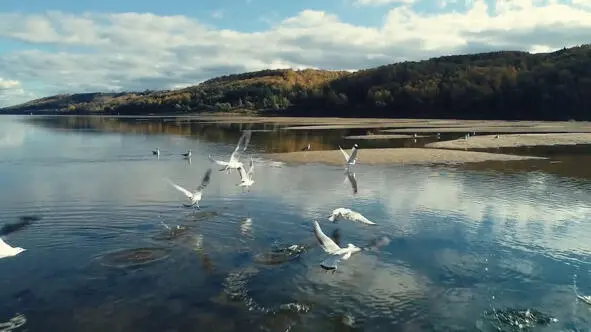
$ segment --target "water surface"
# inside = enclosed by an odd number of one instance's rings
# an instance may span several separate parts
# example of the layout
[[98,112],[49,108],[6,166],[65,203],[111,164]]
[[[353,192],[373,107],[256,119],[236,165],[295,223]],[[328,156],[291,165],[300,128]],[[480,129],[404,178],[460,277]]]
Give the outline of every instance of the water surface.
[[[162,119],[150,120],[139,126],[115,119],[64,118],[26,121],[18,117],[1,117],[0,122],[0,223],[11,223],[28,214],[42,217],[23,229],[5,236],[6,243],[29,249],[15,257],[0,260],[0,323],[22,314],[27,322],[14,330],[49,331],[321,331],[474,331],[481,314],[492,308],[534,308],[560,320],[544,331],[591,331],[591,307],[576,300],[574,283],[580,293],[591,294],[591,183],[587,177],[568,174],[568,167],[556,172],[502,164],[465,167],[356,165],[355,171],[360,190],[354,195],[341,167],[321,165],[271,165],[262,158],[261,152],[294,151],[309,143],[327,148],[344,143],[343,134],[354,135],[352,131],[309,132],[284,130],[269,124],[255,125],[249,153],[256,159],[255,184],[249,193],[236,186],[240,177],[214,170],[199,211],[181,206],[182,196],[166,182],[165,177],[190,188],[197,186],[209,166],[208,154],[227,159],[246,125],[188,124],[171,133]],[[338,229],[341,244],[365,245],[384,235],[392,241],[378,250],[358,253],[330,274],[318,266],[324,257],[312,234],[312,221],[316,218],[329,236]],[[325,216],[337,207],[350,207],[379,224],[372,228],[343,221],[332,225]],[[307,249],[293,256],[270,253],[296,243]],[[190,164],[179,155],[189,149],[194,152]],[[158,146],[162,153],[158,159],[150,152]]]

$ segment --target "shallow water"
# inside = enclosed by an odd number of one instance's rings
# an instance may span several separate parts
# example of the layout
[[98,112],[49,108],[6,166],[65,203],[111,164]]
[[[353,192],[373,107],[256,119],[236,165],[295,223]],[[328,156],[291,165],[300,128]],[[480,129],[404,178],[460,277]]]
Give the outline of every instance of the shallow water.
[[[198,185],[210,164],[207,154],[227,159],[239,137],[240,125],[189,124],[164,131],[164,120],[128,122],[102,119],[68,118],[22,121],[17,117],[0,117],[0,223],[16,223],[22,215],[42,218],[4,237],[7,243],[28,249],[17,256],[0,259],[0,323],[24,316],[8,330],[56,331],[328,331],[474,331],[482,313],[493,308],[533,308],[560,320],[543,331],[591,331],[591,306],[576,300],[574,283],[579,293],[591,294],[591,182],[585,177],[550,172],[523,164],[484,164],[478,167],[355,166],[359,190],[354,195],[341,167],[319,165],[271,166],[258,156],[261,151],[294,151],[308,142],[330,148],[342,143],[343,130],[326,132],[282,131],[272,125],[258,125],[252,137],[250,149],[256,159],[255,184],[249,193],[237,188],[238,175],[214,171],[199,211],[181,206],[182,198],[164,178],[192,188]],[[357,253],[331,274],[318,266],[324,257],[311,231],[314,218],[329,236],[338,228],[341,244],[365,245],[385,235],[392,241],[377,250]],[[371,227],[342,221],[332,225],[325,216],[336,207],[352,207],[379,225]],[[286,248],[297,243],[306,249],[291,255]],[[194,154],[190,164],[179,155],[189,148]],[[159,160],[150,153],[158,146],[162,152]]]

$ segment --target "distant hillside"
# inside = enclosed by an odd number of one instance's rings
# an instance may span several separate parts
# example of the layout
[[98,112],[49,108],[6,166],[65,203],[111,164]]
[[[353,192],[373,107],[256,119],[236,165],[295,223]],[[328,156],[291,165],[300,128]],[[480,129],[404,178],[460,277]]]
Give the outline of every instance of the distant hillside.
[[591,45],[583,45],[551,53],[531,54],[526,52],[508,51],[439,57],[423,61],[398,63],[356,72],[312,70],[269,70],[219,77],[188,88],[170,91],[151,91],[115,94],[103,93],[61,95],[40,99],[1,110],[7,113],[27,113],[45,109],[77,113],[103,113],[138,114],[184,112],[248,110],[289,115],[383,117],[561,120],[591,120]]

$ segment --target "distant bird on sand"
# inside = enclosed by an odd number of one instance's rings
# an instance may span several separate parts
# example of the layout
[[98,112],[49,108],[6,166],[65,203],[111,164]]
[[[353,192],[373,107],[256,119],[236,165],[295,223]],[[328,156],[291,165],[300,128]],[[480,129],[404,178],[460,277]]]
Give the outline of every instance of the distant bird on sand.
[[301,151],[310,151],[311,147],[311,146],[312,145],[308,144],[303,148],[302,147]]
[[20,253],[26,250],[26,249],[19,247],[13,247],[8,244],[1,238],[0,239],[0,258],[4,258],[18,255]]
[[328,216],[328,220],[335,222],[341,219],[346,219],[351,221],[368,225],[376,225],[376,223],[371,221],[359,213],[347,208],[338,208],[333,210],[330,216]]
[[190,203],[191,204],[182,204],[186,207],[191,207],[195,206],[195,207],[199,208],[199,202],[202,198],[203,191],[207,186],[210,182],[211,168],[209,168],[206,172],[199,187],[194,191],[192,192],[176,184],[169,180],[168,180],[171,185],[176,189],[181,192],[186,196]]
[[344,260],[348,260],[353,253],[360,252],[362,249],[350,243],[344,248],[342,248],[334,242],[331,238],[324,234],[317,221],[314,221],[314,232],[315,236],[324,252],[326,252],[328,255],[320,264],[321,267],[327,270],[336,270],[340,261]]

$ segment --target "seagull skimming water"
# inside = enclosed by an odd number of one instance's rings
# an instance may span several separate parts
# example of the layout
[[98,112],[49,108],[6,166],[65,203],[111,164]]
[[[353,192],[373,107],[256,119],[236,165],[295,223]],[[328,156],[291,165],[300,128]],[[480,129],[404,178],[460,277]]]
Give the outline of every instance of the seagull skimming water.
[[360,252],[362,249],[350,243],[344,248],[342,248],[335,243],[331,238],[324,234],[317,221],[314,221],[314,232],[315,236],[319,243],[321,247],[328,255],[321,263],[321,267],[327,270],[336,270],[340,261],[349,259],[353,253]]
[[347,168],[348,168],[356,163],[357,159],[358,145],[356,144],[354,144],[351,151],[351,155],[347,154],[339,145],[339,148],[342,153],[343,154],[347,164]]
[[13,247],[8,244],[1,238],[0,239],[0,258],[4,258],[18,255],[20,253],[26,250],[26,249],[19,247]]
[[240,153],[240,148],[241,144],[244,144],[242,151],[245,151],[250,140],[251,135],[251,131],[245,131],[239,140],[237,145],[230,157],[230,159],[228,162],[224,161],[216,160],[209,155],[209,159],[219,165],[224,166],[220,171],[225,171],[228,173],[233,169],[239,170],[239,168],[243,167],[243,163],[239,161]]
[[192,151],[190,150],[189,149],[186,153],[182,154],[186,159],[190,159],[192,155]]
[[191,207],[195,206],[195,207],[199,208],[199,204],[198,204],[202,197],[202,193],[209,183],[210,182],[211,168],[209,168],[206,172],[199,187],[193,192],[192,192],[172,182],[172,181],[168,180],[171,185],[176,189],[181,192],[187,197],[191,204],[182,204],[186,207]]
[[331,214],[328,218],[329,221],[335,222],[340,219],[347,219],[351,221],[369,225],[375,225],[377,224],[369,220],[365,217],[359,213],[347,208],[338,208],[333,210]]
[[347,168],[345,173],[347,178],[351,185],[353,192],[353,194],[357,194],[358,190],[358,184],[354,172],[352,173],[349,168]]

